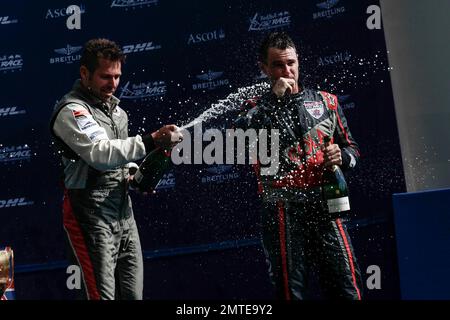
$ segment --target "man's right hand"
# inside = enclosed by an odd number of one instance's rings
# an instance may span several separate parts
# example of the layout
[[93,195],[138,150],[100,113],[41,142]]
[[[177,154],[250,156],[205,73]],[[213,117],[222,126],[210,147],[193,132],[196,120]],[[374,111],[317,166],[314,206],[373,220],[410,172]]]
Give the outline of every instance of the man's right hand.
[[272,88],[272,92],[278,97],[282,97],[286,93],[290,94],[293,90],[296,85],[295,80],[293,79],[280,77],[279,79],[275,81],[273,86]]
[[181,141],[174,138],[178,137],[177,133],[175,131],[179,128],[175,125],[171,124],[172,125],[166,125],[162,127],[156,131],[151,134],[155,144],[157,147],[161,147],[165,149],[169,149]]

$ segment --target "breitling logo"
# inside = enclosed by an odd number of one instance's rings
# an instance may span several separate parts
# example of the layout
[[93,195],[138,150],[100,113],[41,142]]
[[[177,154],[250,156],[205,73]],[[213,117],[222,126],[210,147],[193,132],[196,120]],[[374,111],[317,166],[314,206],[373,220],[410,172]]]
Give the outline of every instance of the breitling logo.
[[66,47],[55,49],[53,51],[61,56],[51,57],[49,60],[50,64],[59,64],[61,63],[70,64],[81,59],[81,54],[74,54],[78,52],[82,49],[82,46],[72,46],[69,44],[67,44]]
[[206,171],[205,176],[202,177],[202,183],[220,183],[232,180],[236,180],[240,177],[239,173],[233,170],[233,165],[221,164],[217,165],[215,165],[210,167],[205,170]]
[[218,71],[214,71],[208,70],[208,72],[197,75],[196,74],[196,78],[205,82],[200,83],[196,83],[192,85],[193,90],[205,89],[212,90],[216,88],[221,86],[225,86],[229,84],[229,80],[227,79],[218,79],[223,76],[224,72]]
[[315,20],[319,18],[330,18],[338,14],[340,14],[346,11],[345,7],[343,6],[339,7],[335,7],[339,2],[341,0],[328,0],[315,4],[319,8],[323,10],[318,12],[313,13],[313,19]]
[[340,0],[329,0],[316,4],[316,6],[322,9],[330,9],[336,5]]
[[80,46],[72,46],[68,44],[65,48],[55,49],[54,51],[62,55],[66,55],[68,56],[72,54],[73,53],[80,51],[82,47]]
[[200,75],[195,76],[197,77],[197,79],[208,81],[211,81],[220,77],[223,75],[223,72],[214,72],[210,70],[208,72]]

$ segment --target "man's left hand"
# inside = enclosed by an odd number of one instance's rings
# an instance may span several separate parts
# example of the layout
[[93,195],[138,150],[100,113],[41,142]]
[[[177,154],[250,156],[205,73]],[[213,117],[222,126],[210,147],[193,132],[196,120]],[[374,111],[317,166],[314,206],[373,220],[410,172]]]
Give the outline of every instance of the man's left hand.
[[342,156],[340,147],[336,144],[332,144],[326,147],[322,147],[322,151],[324,155],[324,166],[327,167],[334,165],[338,165],[341,166],[342,164]]

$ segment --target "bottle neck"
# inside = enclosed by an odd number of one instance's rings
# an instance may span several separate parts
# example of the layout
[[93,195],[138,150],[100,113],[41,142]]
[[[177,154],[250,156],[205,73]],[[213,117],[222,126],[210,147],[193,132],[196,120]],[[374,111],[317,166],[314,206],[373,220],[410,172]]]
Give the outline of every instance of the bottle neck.
[[[329,147],[332,143],[331,142],[331,137],[328,137],[328,136],[324,138],[324,145],[325,147]],[[337,165],[334,165],[324,168],[333,172],[335,172],[338,168],[338,166]]]

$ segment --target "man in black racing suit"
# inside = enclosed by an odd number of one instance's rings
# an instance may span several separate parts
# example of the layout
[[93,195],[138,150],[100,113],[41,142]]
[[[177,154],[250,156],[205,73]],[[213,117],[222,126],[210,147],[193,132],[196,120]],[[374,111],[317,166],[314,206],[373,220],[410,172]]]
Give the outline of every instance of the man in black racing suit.
[[[359,158],[359,149],[348,128],[346,120],[335,95],[326,92],[311,90],[298,86],[298,59],[296,49],[292,40],[287,34],[275,32],[268,35],[262,42],[259,55],[260,67],[271,81],[271,89],[260,97],[248,100],[244,105],[243,110],[235,122],[236,126],[242,128],[267,129],[279,129],[279,171],[273,175],[261,175],[258,167],[259,188],[263,201],[263,243],[269,266],[269,273],[276,290],[277,298],[286,300],[312,298],[308,289],[309,272],[316,270],[323,295],[329,299],[341,299],[360,300],[362,292],[361,275],[346,228],[339,216],[329,214],[327,206],[321,195],[322,174],[325,167],[338,165],[344,170],[354,168]],[[326,135],[332,138],[332,144],[327,147],[323,146],[323,139]]]

